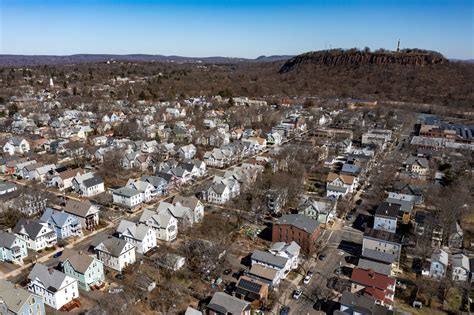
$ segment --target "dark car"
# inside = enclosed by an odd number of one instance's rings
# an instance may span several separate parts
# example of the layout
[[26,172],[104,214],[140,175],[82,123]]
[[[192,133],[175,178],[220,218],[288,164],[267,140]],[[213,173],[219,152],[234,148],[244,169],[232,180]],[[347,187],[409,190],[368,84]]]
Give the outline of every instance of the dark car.
[[291,309],[287,306],[283,307],[280,311],[280,315],[288,315],[290,310]]
[[57,258],[61,256],[63,253],[63,251],[60,251],[56,253],[53,255],[53,258]]
[[322,255],[319,255],[318,259],[319,257],[319,260],[324,261],[326,259],[326,255],[324,254],[320,254]]

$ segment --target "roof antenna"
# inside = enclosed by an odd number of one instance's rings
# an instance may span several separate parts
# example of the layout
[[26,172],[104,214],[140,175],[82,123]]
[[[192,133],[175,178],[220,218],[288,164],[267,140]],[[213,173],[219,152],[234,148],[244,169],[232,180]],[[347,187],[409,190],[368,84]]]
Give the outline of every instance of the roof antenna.
[[398,39],[397,50],[398,53],[400,50],[400,39]]

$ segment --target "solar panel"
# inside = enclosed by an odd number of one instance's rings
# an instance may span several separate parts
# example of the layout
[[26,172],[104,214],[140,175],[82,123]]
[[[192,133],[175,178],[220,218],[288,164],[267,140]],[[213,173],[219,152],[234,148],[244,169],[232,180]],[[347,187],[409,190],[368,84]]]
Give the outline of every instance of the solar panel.
[[258,293],[259,293],[262,286],[261,284],[247,280],[248,279],[240,279],[240,280],[237,286],[251,292]]

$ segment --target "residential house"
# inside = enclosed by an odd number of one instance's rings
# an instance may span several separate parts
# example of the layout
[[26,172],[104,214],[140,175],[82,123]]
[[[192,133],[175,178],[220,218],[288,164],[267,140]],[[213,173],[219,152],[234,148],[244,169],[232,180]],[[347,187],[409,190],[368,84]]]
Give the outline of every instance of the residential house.
[[218,148],[215,148],[211,151],[209,151],[205,152],[204,157],[204,161],[206,165],[213,167],[223,168],[225,166],[229,164],[233,161],[233,153],[229,150],[222,149]]
[[3,195],[5,195],[9,193],[13,192],[17,190],[17,185],[13,183],[2,181],[4,180],[0,180],[0,196]]
[[139,223],[143,224],[155,230],[156,235],[157,239],[168,241],[172,241],[176,239],[178,231],[178,222],[176,218],[171,215],[167,213],[163,213],[159,214],[154,211],[148,210],[144,210],[139,220]]
[[410,156],[404,163],[405,166],[407,171],[412,174],[420,176],[427,176],[429,172],[429,161],[425,158],[421,157]]
[[437,249],[432,253],[430,265],[429,274],[430,277],[438,280],[444,278],[446,275],[447,270],[449,261],[449,257],[447,252],[441,249]]
[[125,207],[129,209],[135,209],[140,206],[143,202],[144,197],[143,193],[133,188],[127,187],[123,187],[113,190],[112,195],[114,204],[119,205]]
[[57,188],[61,191],[66,190],[72,188],[72,181],[74,177],[83,175],[85,172],[84,170],[79,168],[75,168],[75,169],[66,170],[53,175],[52,175],[47,184],[49,187],[53,187]]
[[28,248],[33,250],[38,251],[45,249],[45,248],[54,246],[57,242],[57,237],[55,232],[49,227],[47,223],[40,220],[36,220],[20,219],[14,228],[13,231],[17,236],[26,242]]
[[139,191],[142,195],[143,202],[149,202],[155,197],[158,195],[158,192],[156,191],[154,186],[148,182],[140,180],[129,179],[126,185],[126,187],[128,187],[136,190]]
[[153,248],[157,247],[157,237],[154,229],[148,226],[142,224],[138,224],[127,220],[122,220],[117,228],[116,232],[118,233],[119,237],[125,240],[135,246],[137,253],[144,254]]
[[411,218],[415,215],[414,210],[415,205],[418,205],[422,203],[422,196],[418,196],[410,194],[399,193],[395,192],[389,192],[385,202],[396,204],[400,205],[400,213],[397,215],[402,218],[403,224],[408,224]]
[[186,197],[179,195],[178,195],[173,198],[173,200],[172,204],[176,207],[180,206],[182,207],[189,208],[191,212],[191,219],[192,223],[197,223],[202,221],[204,216],[204,206],[202,202],[197,198],[194,196]]
[[351,279],[352,284],[350,293],[359,293],[363,295],[372,297],[372,298],[376,299],[379,304],[387,307],[392,308],[394,300],[396,282],[394,278],[374,272],[373,270],[365,270],[355,267],[352,272]]
[[67,275],[77,280],[79,289],[86,291],[90,291],[91,289],[98,288],[103,284],[105,280],[104,267],[102,262],[93,256],[81,251],[77,252],[70,249],[65,249],[59,259],[60,261],[61,270]]
[[298,267],[299,263],[299,257],[301,248],[296,242],[292,241],[291,243],[279,242],[274,243],[269,250],[269,252],[275,255],[282,257],[288,258],[290,263],[291,269],[295,269]]
[[286,189],[279,190],[275,189],[272,189],[267,191],[266,196],[266,204],[269,211],[273,213],[279,213],[286,204],[287,200],[288,190]]
[[241,276],[238,280],[236,286],[234,295],[239,298],[250,302],[257,301],[266,301],[268,297],[269,285],[260,281],[256,279],[245,276]]
[[339,174],[332,172],[330,172],[327,177],[326,181],[327,197],[332,197],[336,199],[341,198],[339,197],[344,197],[349,194],[353,193],[354,190],[357,184],[357,178],[353,176],[349,175]]
[[288,274],[292,269],[292,263],[289,258],[284,257],[276,255],[267,251],[255,250],[251,256],[251,262],[252,266],[258,265],[276,270],[276,280],[274,277],[273,282],[275,283],[279,283],[281,279],[285,279]]
[[197,151],[196,147],[192,144],[188,144],[179,148],[177,152],[178,156],[182,159],[193,159]]
[[40,295],[34,294],[8,281],[2,279],[0,282],[0,314],[5,315],[46,315],[43,299]]
[[288,215],[284,215],[277,220],[273,225],[272,230],[272,242],[286,242],[288,243],[294,241],[299,245],[304,252],[311,253],[314,248],[315,242],[320,232],[320,226],[319,222],[304,215],[298,214],[292,214]]
[[70,237],[80,237],[83,235],[82,228],[78,219],[74,216],[70,214],[63,211],[58,211],[51,208],[47,208],[41,217],[41,220],[47,223],[50,228],[56,233],[58,239],[63,240]]
[[54,309],[59,310],[64,306],[70,303],[79,297],[77,280],[55,269],[53,269],[39,263],[36,263],[28,276],[28,282],[27,289],[43,298],[44,303],[50,306]]
[[267,134],[267,138],[266,138],[268,146],[269,145],[273,145],[277,146],[281,144],[283,140],[283,138],[281,134],[277,132],[271,132]]
[[364,270],[372,270],[376,272],[377,273],[389,276],[393,275],[392,268],[391,264],[387,264],[367,259],[361,257],[358,261],[357,267]]
[[251,308],[250,303],[222,292],[216,292],[207,306],[207,314],[212,315],[251,315]]
[[318,221],[319,223],[323,224],[327,224],[335,218],[336,214],[336,208],[337,202],[334,200],[324,199],[316,200],[304,194],[300,199],[297,209],[299,214],[304,215]]
[[80,201],[74,200],[72,199],[68,199],[64,208],[64,212],[72,215],[77,218],[79,222],[81,227],[87,230],[92,230],[96,228],[99,224],[99,215],[100,211],[98,207],[92,204],[88,200]]
[[27,244],[25,240],[14,234],[6,232],[0,231],[0,262],[8,262],[21,265],[23,264],[23,259],[28,256],[27,248]]
[[24,154],[29,152],[30,150],[30,146],[29,142],[25,139],[20,137],[12,137],[4,144],[3,148],[3,152],[10,155],[11,156],[15,154]]
[[72,181],[72,186],[75,191],[81,195],[87,197],[91,197],[99,194],[105,191],[104,183],[103,179],[99,176],[93,173],[86,173],[79,176],[75,176]]
[[223,204],[236,197],[240,194],[240,185],[238,181],[232,178],[225,178],[218,176],[214,176],[213,181],[207,190],[203,191],[203,199],[207,201],[212,203]]
[[382,202],[377,208],[375,212],[374,219],[374,229],[379,230],[386,231],[391,233],[395,233],[397,226],[397,217],[399,212],[401,208],[399,204],[394,204],[386,202]]
[[168,176],[153,176],[145,175],[140,178],[140,181],[147,182],[154,186],[154,191],[150,194],[153,196],[159,196],[166,195],[168,192],[169,187],[170,183],[170,179],[166,179],[171,177],[171,175],[165,174]]
[[463,247],[463,231],[460,225],[456,222],[454,222],[450,227],[449,231],[448,240],[448,246],[451,248],[455,248],[459,249]]
[[402,238],[400,235],[381,230],[366,228],[363,238],[362,249],[362,256],[367,258],[373,260],[388,264],[392,264],[394,267],[398,267],[401,251]]
[[251,266],[250,270],[246,271],[245,274],[249,277],[259,280],[261,282],[265,283],[274,288],[275,288],[279,285],[280,281],[279,272],[277,269],[271,267],[267,267],[263,265],[256,263]]
[[462,253],[457,253],[459,254],[452,255],[452,279],[455,281],[461,281],[463,282],[468,280],[469,279],[470,271],[470,266],[469,257]]
[[375,145],[381,149],[381,151],[385,149],[388,142],[391,141],[392,135],[392,130],[372,129],[362,135],[362,144],[365,145]]
[[375,298],[362,294],[346,291],[342,293],[340,301],[340,313],[336,314],[345,315],[392,315],[395,313],[389,307],[381,305]]
[[147,141],[142,143],[141,147],[141,151],[148,154],[156,152],[158,149],[158,142],[155,140],[150,140],[152,141]]
[[103,235],[99,235],[90,243],[98,259],[107,267],[116,271],[121,272],[126,267],[130,265],[135,263],[136,259],[136,250],[135,246],[126,240],[114,237],[108,237]]

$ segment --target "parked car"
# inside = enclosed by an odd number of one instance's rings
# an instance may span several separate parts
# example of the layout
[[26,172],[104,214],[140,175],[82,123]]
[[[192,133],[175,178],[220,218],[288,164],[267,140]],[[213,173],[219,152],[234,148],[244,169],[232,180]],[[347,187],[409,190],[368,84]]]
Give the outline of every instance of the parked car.
[[298,300],[301,296],[303,291],[300,287],[300,289],[295,290],[293,294],[293,299]]
[[309,283],[311,280],[313,276],[313,272],[309,271],[308,271],[303,281],[303,282],[305,285],[309,284]]
[[319,257],[319,260],[324,261],[326,259],[326,255],[324,254],[320,254],[322,255],[319,255],[318,259]]
[[287,306],[283,307],[280,311],[280,315],[288,315],[290,310],[291,309]]
[[57,258],[61,256],[63,253],[63,251],[59,251],[53,255],[53,258]]

